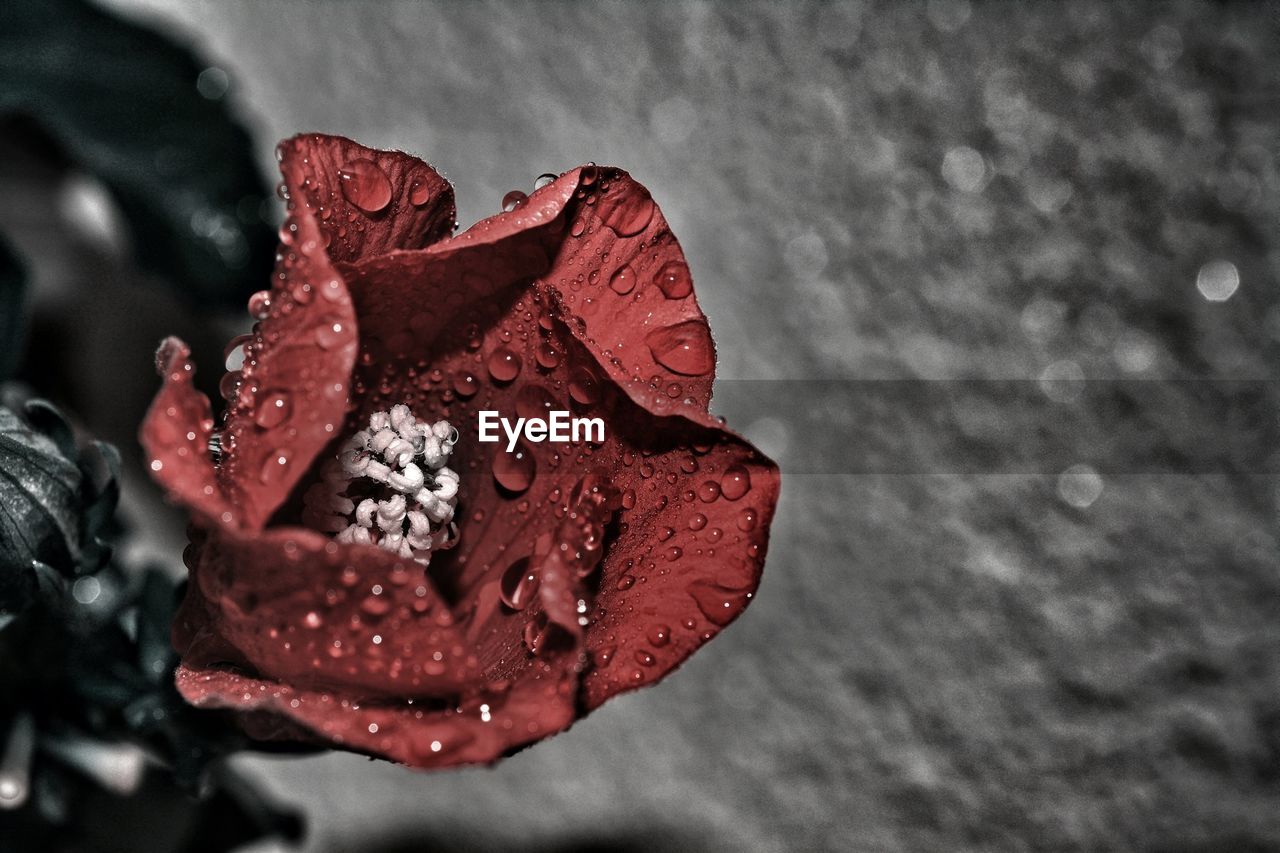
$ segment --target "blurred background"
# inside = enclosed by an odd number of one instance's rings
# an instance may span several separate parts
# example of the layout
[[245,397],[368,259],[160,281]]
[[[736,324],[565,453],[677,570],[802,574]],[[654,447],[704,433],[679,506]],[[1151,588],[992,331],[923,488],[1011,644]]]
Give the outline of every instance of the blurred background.
[[[304,2],[300,0],[110,0],[97,8],[193,52],[177,69],[194,107],[154,99],[151,46],[109,47],[88,27],[31,50],[52,69],[88,69],[104,98],[123,94],[132,151],[215,109],[248,132],[203,135],[202,153],[159,147],[141,172],[121,167],[117,148],[77,148],[22,120],[0,124],[0,228],[30,268],[33,323],[19,377],[125,453],[126,554],[182,572],[183,522],[146,481],[133,435],[156,385],[151,353],[167,333],[193,342],[205,387],[215,390],[226,341],[250,326],[242,298],[264,285],[279,202],[269,195],[278,139],[318,130],[421,155],[455,183],[462,226],[498,211],[504,193],[586,161],[620,165],[649,187],[683,245],[720,353],[715,411],[782,462],[785,480],[762,589],[746,615],[658,687],[616,699],[569,731],[490,768],[423,774],[349,755],[235,758],[235,765],[306,816],[305,851],[328,851],[1251,850],[1280,850],[1280,407],[1280,59],[1280,6],[1247,3],[693,2]],[[215,210],[187,203],[192,184],[209,193],[253,181]],[[131,229],[140,209],[188,230]]]

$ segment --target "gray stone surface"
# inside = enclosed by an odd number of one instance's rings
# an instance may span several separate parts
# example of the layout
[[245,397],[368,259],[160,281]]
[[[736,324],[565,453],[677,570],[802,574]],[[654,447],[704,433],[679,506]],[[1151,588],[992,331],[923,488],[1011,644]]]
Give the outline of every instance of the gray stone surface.
[[[1162,385],[1189,420],[1150,424],[1143,457],[1084,438],[1096,420],[1072,380],[1261,380],[1262,403],[1241,415],[1274,423],[1280,304],[1280,19],[1274,6],[1218,4],[716,3],[306,3],[299,0],[113,0],[111,5],[189,36],[233,79],[230,96],[259,134],[265,170],[275,138],[317,129],[421,154],[455,181],[464,224],[496,210],[504,192],[587,160],[622,165],[651,188],[683,244],[721,352],[722,413],[788,461],[818,440],[849,452],[789,471],[760,596],[742,619],[659,687],[615,700],[570,731],[489,769],[422,774],[345,755],[243,762],[312,819],[308,850],[818,850],[1021,849],[1280,850],[1280,570],[1275,456],[1218,456],[1246,427],[1194,402],[1191,385]],[[911,393],[827,398],[800,380],[926,380],[957,391],[949,421]],[[732,380],[771,380],[824,412],[827,435],[764,395],[733,393]],[[1065,439],[1066,454],[1003,467],[1001,452],[1038,432]],[[1015,411],[988,380],[1026,382],[1037,408]],[[146,401],[122,399],[110,415],[127,423]],[[179,526],[151,531],[169,542]]]

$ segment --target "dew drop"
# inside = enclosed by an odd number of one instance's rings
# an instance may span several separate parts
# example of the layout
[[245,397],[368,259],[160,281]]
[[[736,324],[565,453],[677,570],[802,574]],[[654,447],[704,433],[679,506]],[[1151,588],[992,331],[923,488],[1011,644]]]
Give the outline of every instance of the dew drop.
[[688,586],[688,593],[694,600],[698,608],[709,621],[718,626],[727,625],[746,604],[748,597],[747,591],[732,590],[709,581],[696,581]]
[[526,556],[516,560],[504,571],[499,584],[500,597],[504,605],[515,611],[522,611],[527,607],[537,590],[540,578],[530,569],[530,559]]
[[525,443],[521,441],[511,453],[500,447],[495,454],[492,465],[493,476],[501,487],[512,493],[522,493],[530,487],[536,472],[536,464],[533,454]]
[[634,191],[624,196],[605,213],[606,224],[620,237],[634,236],[644,231],[653,217],[655,206],[648,191],[636,185]]
[[344,342],[346,329],[343,323],[336,317],[327,317],[321,321],[315,330],[314,334],[316,342],[322,349],[331,350]]
[[412,205],[419,208],[424,206],[431,200],[430,189],[426,181],[421,179],[415,179],[410,189],[409,200]]
[[378,164],[368,159],[363,158],[352,161],[339,170],[340,186],[343,194],[349,202],[367,213],[375,213],[385,208],[390,202],[392,195],[391,183],[386,174]]
[[569,392],[572,399],[582,405],[592,405],[599,401],[600,395],[599,380],[593,372],[584,366],[577,366],[571,373],[569,383]]
[[504,195],[501,205],[504,212],[509,212],[513,211],[527,200],[527,196],[524,192],[517,190],[512,190]]
[[309,611],[305,616],[303,622],[306,627],[312,629],[317,629],[321,627],[323,623],[321,616],[315,611]]
[[266,459],[260,472],[260,481],[265,485],[277,483],[282,479],[288,467],[291,457],[291,451],[286,448],[281,448],[270,453]]
[[667,645],[670,641],[671,630],[667,625],[661,624],[650,626],[647,634],[647,638],[651,644],[657,647],[662,647]]
[[278,426],[288,420],[291,414],[291,405],[288,391],[270,391],[263,396],[255,411],[254,422],[261,428],[270,429]]
[[663,265],[656,274],[653,280],[667,299],[679,299],[688,296],[692,291],[692,282],[687,265],[681,261],[673,260]]
[[470,398],[476,394],[478,390],[478,383],[474,376],[467,374],[455,376],[452,383],[453,389],[458,396],[462,398]]
[[648,667],[652,666],[657,662],[653,654],[645,650],[641,649],[636,651],[634,655],[635,660],[641,665]]
[[522,639],[525,645],[532,654],[536,655],[540,652],[545,635],[545,626],[540,626],[536,620],[532,620],[525,624],[522,634]]
[[540,385],[526,385],[517,393],[515,407],[517,415],[526,419],[535,418],[547,419],[550,412],[556,408],[556,402],[549,392]]
[[732,465],[724,473],[720,482],[720,492],[727,500],[736,501],[745,495],[751,489],[750,476],[745,467],[738,465]]
[[560,354],[550,342],[543,342],[537,347],[535,355],[537,361],[540,366],[549,370],[553,369],[559,365],[560,361]]
[[708,480],[703,482],[697,489],[697,496],[703,503],[711,503],[721,496],[721,490],[720,485],[713,481]]
[[629,293],[634,289],[636,282],[636,276],[633,269],[630,265],[624,265],[612,274],[610,278],[609,284],[612,290],[621,295]]
[[256,320],[261,320],[266,319],[269,314],[272,302],[270,292],[266,290],[255,292],[248,300],[248,311],[251,317]]
[[241,371],[237,370],[233,370],[224,374],[219,381],[219,391],[224,400],[230,403],[235,401],[239,389],[242,377]]
[[507,347],[497,347],[490,356],[487,362],[487,366],[490,374],[497,382],[511,382],[518,376],[522,365],[522,361],[519,355]]
[[328,301],[333,302],[337,302],[344,296],[345,292],[340,282],[336,279],[331,279],[319,288],[322,295]]
[[745,532],[752,530],[756,526],[757,520],[757,514],[755,509],[751,508],[746,508],[739,513],[737,519],[737,527],[741,530]]
[[226,371],[238,371],[242,369],[245,359],[245,347],[254,340],[254,336],[246,334],[237,336],[229,341],[224,349],[224,362]]
[[713,346],[706,323],[696,320],[690,320],[667,327],[654,330],[646,336],[645,341],[655,361],[674,372],[686,375],[703,375],[711,371],[715,364]]
[[707,523],[707,517],[701,513],[696,513],[689,519],[689,528],[696,531],[704,528]]

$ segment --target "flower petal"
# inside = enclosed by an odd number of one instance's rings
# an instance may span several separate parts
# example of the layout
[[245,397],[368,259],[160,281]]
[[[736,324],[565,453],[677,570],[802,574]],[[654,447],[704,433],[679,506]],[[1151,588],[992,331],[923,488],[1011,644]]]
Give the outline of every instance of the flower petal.
[[139,438],[148,458],[152,475],[167,493],[200,518],[206,526],[235,523],[236,509],[219,481],[209,451],[209,440],[214,428],[209,399],[193,387],[194,367],[191,362],[189,348],[178,338],[167,338],[157,352],[157,370],[163,378],[163,385],[143,419]]
[[183,696],[197,708],[230,709],[241,713],[246,731],[255,739],[296,741],[301,728],[316,741],[426,769],[478,763],[491,763],[523,746],[568,728],[575,721],[577,677],[570,670],[531,670],[514,682],[493,684],[490,695],[475,698],[459,706],[442,707],[429,703],[387,700],[355,700],[328,692],[257,678],[227,667],[192,667],[184,662],[178,669],[176,683]]
[[[612,696],[659,680],[741,614],[758,589],[767,549],[769,529],[779,493],[780,479],[776,464],[729,430],[659,418],[637,407],[630,427],[615,428],[610,440],[618,442],[624,464],[615,471],[611,482],[625,495],[618,536],[611,542],[602,564],[586,646],[595,667],[583,679],[586,706],[593,709]],[[662,442],[633,442],[634,435],[661,434]],[[627,417],[618,412],[611,424]]]
[[420,249],[449,236],[455,224],[456,210],[452,186],[431,166],[417,158],[401,152],[370,149],[344,137],[319,134],[303,134],[282,142],[277,151],[290,201],[314,211],[328,255],[333,262],[349,262],[399,249]]
[[480,660],[468,648],[447,607],[420,565],[373,547],[340,544],[307,528],[279,528],[247,536],[231,531],[214,534],[199,545],[199,559],[192,568],[187,598],[175,624],[175,644],[188,666],[197,667],[233,662],[260,676],[303,687],[327,688],[358,696],[454,697],[482,679]]
[[708,324],[697,302],[684,254],[649,192],[623,170],[584,165],[533,193],[517,209],[487,218],[461,234],[417,252],[403,251],[340,266],[352,289],[363,334],[380,369],[390,372],[395,364],[420,360],[446,326],[465,320],[468,312],[500,295],[507,288],[536,279],[554,292],[565,313],[572,316],[575,334],[593,351],[603,370],[645,408],[664,413],[707,412],[714,378],[715,350]]
[[319,211],[301,185],[309,179],[295,167],[296,148],[293,152],[281,162],[291,200],[266,315],[255,325],[253,339],[245,345],[244,367],[240,372],[238,389],[229,404],[222,436],[223,459],[218,472],[227,492],[237,494],[245,528],[260,529],[304,474],[319,451],[338,436],[346,411],[358,340],[354,308],[345,283],[326,254],[318,217]]
[[526,283],[550,269],[563,236],[563,210],[572,200],[576,182],[568,175],[532,193],[517,209],[482,220],[460,235],[437,243],[421,251],[399,251],[338,266],[350,285],[362,331],[362,345],[378,368],[385,371],[420,359],[432,345],[435,338],[469,309],[485,304],[516,284]]

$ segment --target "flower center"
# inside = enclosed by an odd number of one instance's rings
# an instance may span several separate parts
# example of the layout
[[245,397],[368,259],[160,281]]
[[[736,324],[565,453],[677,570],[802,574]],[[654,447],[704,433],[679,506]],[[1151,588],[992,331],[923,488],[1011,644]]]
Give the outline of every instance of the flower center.
[[459,488],[459,475],[445,465],[458,439],[458,432],[444,419],[433,424],[417,420],[406,405],[396,405],[388,412],[373,412],[368,427],[353,434],[337,457],[323,464],[319,479],[303,495],[303,522],[315,529],[335,534],[338,542],[370,544],[427,566],[433,552],[450,548],[458,541],[458,528],[453,521]]

